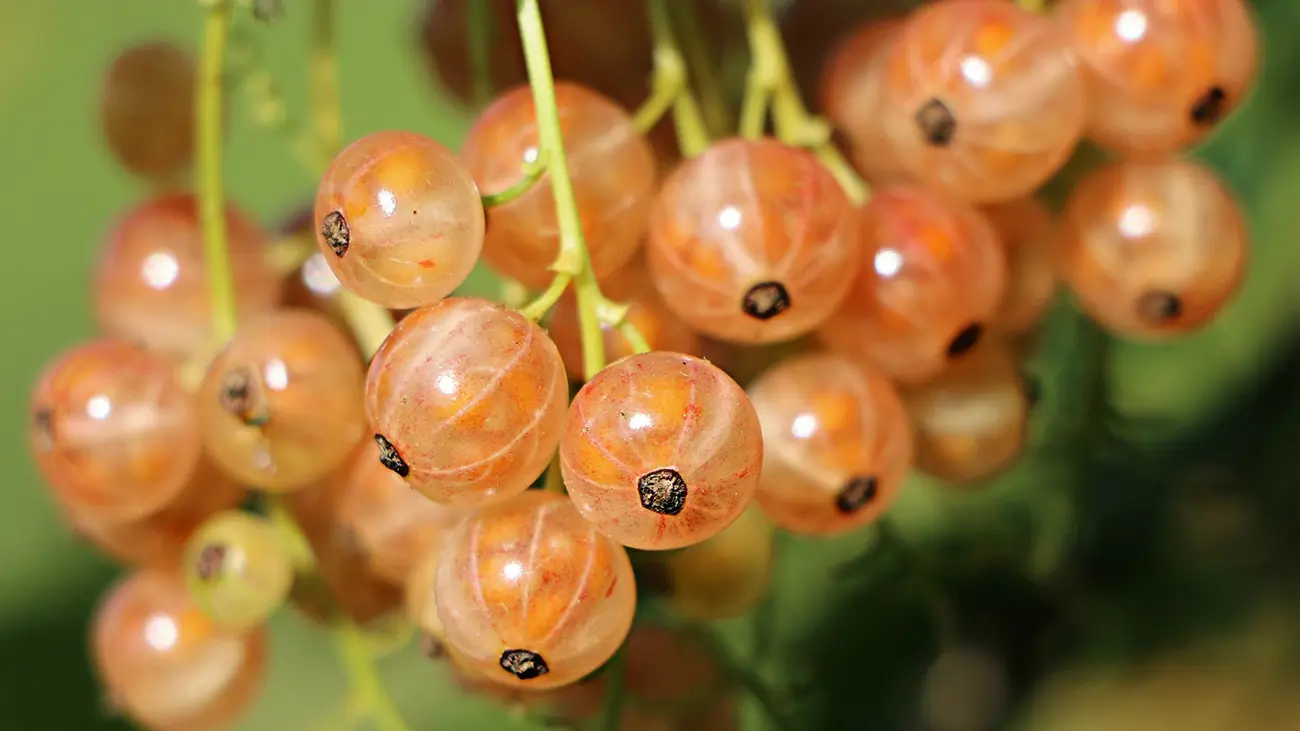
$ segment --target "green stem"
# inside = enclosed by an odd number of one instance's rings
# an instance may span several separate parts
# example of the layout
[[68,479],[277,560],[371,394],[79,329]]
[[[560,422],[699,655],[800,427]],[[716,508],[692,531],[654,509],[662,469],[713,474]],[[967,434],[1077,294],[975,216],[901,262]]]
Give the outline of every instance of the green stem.
[[538,0],[518,0],[518,23],[533,97],[538,128],[540,154],[547,158],[560,235],[560,251],[551,268],[558,274],[567,274],[573,277],[577,300],[585,376],[591,378],[605,366],[605,350],[596,308],[603,299],[591,268],[585,238],[577,212],[576,198],[564,148],[552,71]]
[[351,691],[358,700],[360,708],[364,709],[362,716],[370,720],[378,731],[411,731],[394,706],[375,668],[370,647],[361,631],[353,623],[344,621],[334,628],[334,635],[340,656],[343,660]]
[[728,108],[718,73],[718,66],[710,52],[709,43],[702,32],[694,4],[687,2],[670,3],[670,10],[675,17],[675,26],[681,31],[683,38],[681,46],[688,65],[692,85],[697,91],[704,118],[711,136],[719,137],[727,134],[731,128],[731,113]]
[[225,54],[231,23],[231,8],[229,0],[222,0],[208,8],[204,26],[203,50],[198,71],[196,106],[196,163],[198,203],[203,240],[203,251],[209,300],[213,319],[213,336],[222,344],[236,332],[237,309],[231,263],[226,241],[226,225],[222,162],[223,122],[223,77]]
[[656,86],[674,87],[673,110],[679,145],[683,154],[688,157],[698,154],[708,146],[710,136],[698,103],[686,77],[686,63],[673,32],[666,0],[647,0],[646,6],[654,45]]
[[335,10],[334,0],[314,0],[312,19],[312,37],[309,55],[309,94],[311,98],[311,123],[321,172],[325,169],[340,148],[342,136],[341,101],[338,78],[338,68],[335,37]]
[[563,295],[571,282],[571,277],[566,274],[557,274],[544,292],[531,302],[520,309],[521,314],[533,322],[538,322],[550,311]]
[[655,84],[650,97],[633,113],[633,125],[644,134],[653,129],[662,118],[672,107],[681,92],[680,86],[669,87],[664,85]]
[[741,113],[738,131],[741,136],[748,139],[758,139],[764,134],[768,108],[771,102],[771,88],[757,71],[751,71],[747,80],[745,93],[742,103]]
[[626,659],[624,651],[619,651],[611,660],[605,674],[608,679],[605,698],[603,702],[600,727],[601,731],[620,731],[623,706],[626,693]]
[[467,3],[468,49],[473,77],[472,95],[476,105],[485,105],[492,97],[491,56],[492,30],[489,3],[481,0],[472,0]]
[[500,206],[515,200],[529,191],[532,187],[547,171],[545,157],[539,153],[537,159],[525,165],[523,169],[523,176],[509,187],[496,193],[484,194],[480,197],[485,208]]
[[652,349],[648,342],[638,328],[630,322],[625,320],[618,325],[619,331],[622,336],[632,348],[635,353],[640,354],[650,352]]

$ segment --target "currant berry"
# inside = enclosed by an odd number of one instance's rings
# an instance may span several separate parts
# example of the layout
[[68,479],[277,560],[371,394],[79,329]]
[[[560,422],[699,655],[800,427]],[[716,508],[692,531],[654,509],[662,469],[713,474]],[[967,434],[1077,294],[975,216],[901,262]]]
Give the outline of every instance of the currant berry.
[[765,343],[788,340],[813,330],[835,310],[850,287],[859,254],[849,201],[833,176],[809,152],[774,141],[732,139],[714,144],[701,155],[679,166],[662,186],[651,221],[648,255],[651,276],[666,302],[684,321],[704,334],[741,343]]
[[[644,259],[638,256],[628,264],[637,269],[615,280],[603,281],[601,287],[605,295],[627,306],[625,320],[636,328],[652,350],[675,352],[699,355],[702,347],[699,336],[670,310],[645,274]],[[559,350],[571,380],[581,382],[584,378],[581,334],[576,298],[566,293],[553,309],[547,330]],[[633,354],[635,349],[617,328],[601,325],[607,360],[611,362]]]
[[857,29],[834,50],[823,71],[820,89],[821,104],[827,120],[843,132],[849,143],[849,152],[855,168],[875,186],[905,182],[907,175],[900,166],[891,140],[879,120],[883,113],[883,70],[889,47],[895,42],[905,21],[901,16],[871,21]]
[[[582,222],[593,271],[603,277],[615,271],[632,257],[640,244],[651,205],[656,178],[653,152],[645,138],[637,131],[629,114],[614,102],[585,87],[563,82],[554,85],[560,124],[579,217]],[[488,209],[488,230],[483,251],[484,261],[497,272],[536,289],[546,287],[553,273],[548,269],[560,252],[560,236],[550,178],[542,177],[517,199]],[[501,96],[479,116],[462,146],[461,155],[484,193],[495,193],[511,188],[525,176],[525,166],[537,159],[539,140],[531,90],[525,86]]]
[[443,546],[434,593],[450,647],[481,672],[507,685],[549,688],[574,683],[607,661],[624,641],[631,626],[636,602],[636,586],[626,551],[586,524],[568,499],[550,492],[530,491],[499,504],[483,508],[454,529]]
[[1201,139],[1242,101],[1256,78],[1260,44],[1247,4],[1239,0],[1187,0],[1173,3],[1150,0],[1065,0],[1054,10],[1079,61],[1088,93],[1088,136],[1103,146],[1129,156],[1159,156],[1176,151]]
[[1000,343],[987,342],[969,357],[946,371],[933,381],[904,391],[903,395],[915,431],[916,467],[929,475],[956,484],[980,481],[999,473],[1012,463],[1024,447],[1029,404],[1023,372],[1010,350]]
[[721,668],[709,649],[695,636],[655,624],[644,624],[636,627],[629,636],[625,648],[625,691],[636,701],[625,704],[621,729],[689,729],[693,731],[735,731],[738,727],[736,694],[728,686]]
[[265,673],[267,641],[263,628],[246,633],[234,633],[219,629],[200,611],[186,592],[185,583],[175,569],[138,569],[110,588],[96,610],[91,629],[91,652],[101,683],[126,715],[148,728],[161,731],[210,728],[228,724],[249,708],[261,689]]
[[61,503],[89,520],[126,520],[151,514],[176,497],[193,475],[201,455],[198,423],[192,401],[177,379],[172,365],[155,355],[124,341],[104,339],[84,344],[63,354],[41,374],[30,400],[30,442],[39,470]]
[[841,309],[820,332],[823,339],[831,348],[869,361],[894,381],[917,382],[932,378],[978,343],[998,309],[1006,290],[1007,260],[988,221],[975,210],[917,187],[901,186],[878,190],[857,217],[864,252],[855,286]]
[[814,535],[833,535],[861,527],[881,517],[897,496],[911,467],[913,452],[911,428],[903,403],[890,382],[878,373],[846,357],[828,354],[812,354],[786,361],[759,378],[748,390],[762,425],[765,459],[756,502],[771,521],[790,531]]
[[441,553],[441,542],[427,548],[416,560],[403,583],[405,615],[422,635],[425,654],[431,657],[441,657],[447,654],[445,627],[438,613],[435,592],[435,584]]
[[1215,316],[1240,285],[1248,256],[1248,233],[1241,209],[1213,172],[1195,162],[1173,160],[1158,162],[1119,162],[1094,171],[1076,185],[1067,204],[1058,263],[1061,273],[1085,310],[1105,327],[1129,338],[1156,338],[1197,329]]
[[65,517],[74,531],[116,561],[129,565],[144,565],[170,561],[181,554],[190,536],[206,519],[220,511],[238,506],[246,496],[246,489],[219,470],[208,458],[202,457],[189,481],[180,493],[161,509],[143,517],[126,520],[105,519],[96,515],[93,509],[82,511],[70,505],[63,505]]
[[[187,194],[156,197],[131,210],[114,228],[105,242],[95,273],[94,288],[95,315],[103,332],[139,342],[180,361],[203,351],[212,340],[212,318],[196,199]],[[238,316],[242,319],[273,310],[280,300],[282,283],[266,260],[264,234],[234,208],[226,209],[227,241],[234,281]]]
[[249,631],[262,624],[287,598],[294,576],[294,571],[284,543],[274,527],[266,519],[238,511],[228,511],[214,516],[197,530],[187,544],[183,562],[190,594],[202,611],[217,625],[230,631]]
[[991,324],[1004,333],[1021,334],[1031,330],[1038,324],[1054,297],[1057,284],[1053,256],[1059,228],[1051,212],[1040,202],[1032,197],[987,207],[982,210],[1004,247],[1007,259],[1007,287],[1000,307]]
[[194,115],[193,111],[195,68],[194,60],[187,51],[165,42],[149,42],[127,49],[114,60],[103,82],[100,105],[100,120],[108,147],[125,168],[135,174],[162,181],[184,172],[191,164],[194,147]]
[[516,312],[484,300],[455,297],[418,310],[400,322],[372,360],[366,386],[367,408],[384,465],[432,500],[466,506],[501,499],[523,491],[546,469],[560,437],[568,393],[563,363],[556,347],[543,331]]
[[756,607],[765,596],[771,579],[774,531],[771,523],[758,508],[751,506],[732,524],[712,538],[678,551],[665,554],[663,559],[669,603],[680,615],[692,621],[707,622],[738,617]]
[[914,11],[884,59],[880,124],[886,129],[899,163],[912,179],[956,197],[980,204],[1025,197],[1052,176],[1071,155],[1084,129],[1084,84],[1063,32],[1049,19],[1002,0],[942,0]]
[[450,528],[464,516],[465,511],[435,503],[410,488],[404,480],[380,462],[380,450],[375,442],[367,440],[346,463],[345,487],[340,497],[335,516],[338,525],[354,535],[375,574],[397,586],[404,584],[416,563],[436,545]]
[[[487,675],[469,659],[450,649],[447,654],[453,682],[464,694],[478,696],[497,703],[507,708],[568,725],[576,726],[598,716],[602,711],[607,689],[605,679],[598,675],[588,677],[574,684],[541,690],[531,686],[503,685],[497,681],[498,668],[490,668]],[[619,731],[637,731],[620,727]]]
[[610,365],[585,384],[573,400],[560,447],[560,466],[569,495],[584,517],[606,535],[625,546],[649,550],[673,549],[697,543],[719,533],[738,517],[754,495],[764,454],[758,418],[745,392],[727,375],[706,361],[682,354],[654,352],[629,357]]
[[360,296],[389,308],[408,308],[433,303],[448,295],[466,279],[477,261],[483,246],[485,220],[480,194],[470,173],[449,148],[415,133],[390,131],[373,134],[354,142],[339,153],[325,173],[316,196],[315,213],[318,224],[317,241],[325,260],[343,285]]
[[279,492],[302,488],[336,468],[363,436],[365,421],[362,398],[363,369],[352,342],[324,316],[307,310],[283,310],[260,317],[244,326],[211,363],[198,395],[204,442],[212,458],[228,473],[258,488]]

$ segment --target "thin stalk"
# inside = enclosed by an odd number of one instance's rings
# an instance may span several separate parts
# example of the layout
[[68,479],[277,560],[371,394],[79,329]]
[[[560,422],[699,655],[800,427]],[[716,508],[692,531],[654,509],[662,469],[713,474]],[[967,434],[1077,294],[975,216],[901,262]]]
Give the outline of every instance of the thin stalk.
[[216,340],[223,343],[236,333],[237,308],[230,256],[228,252],[222,163],[223,121],[223,74],[226,50],[231,24],[231,6],[229,0],[222,0],[213,4],[206,12],[196,95],[196,169],[198,201],[203,243],[203,251],[209,299],[213,320],[213,333]]
[[732,114],[728,106],[718,71],[718,65],[710,51],[709,41],[703,34],[694,2],[676,2],[670,4],[669,8],[682,38],[681,48],[689,69],[688,77],[697,92],[700,106],[710,134],[716,138],[730,133],[732,123]]
[[509,187],[495,193],[481,195],[483,206],[487,208],[503,205],[517,199],[529,191],[532,187],[547,172],[547,166],[544,157],[539,154],[536,160],[525,165],[523,169],[523,176]]
[[709,131],[686,74],[686,63],[674,33],[666,0],[647,0],[646,6],[654,47],[656,81],[665,86],[675,86],[673,110],[678,140],[682,153],[688,157],[697,154],[707,147],[710,139]]

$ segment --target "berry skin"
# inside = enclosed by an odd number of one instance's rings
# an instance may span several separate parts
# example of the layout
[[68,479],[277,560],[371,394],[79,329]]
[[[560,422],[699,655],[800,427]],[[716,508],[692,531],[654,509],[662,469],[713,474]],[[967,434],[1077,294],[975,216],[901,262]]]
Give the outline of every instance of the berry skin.
[[884,63],[889,48],[895,41],[905,21],[901,16],[871,21],[859,28],[835,49],[822,72],[820,96],[822,107],[828,121],[844,133],[849,142],[849,152],[855,168],[875,186],[906,182],[906,174],[898,163],[893,144],[879,120],[883,112],[882,86]]
[[447,655],[445,626],[438,614],[435,592],[437,570],[441,556],[441,541],[425,550],[416,560],[403,583],[405,615],[422,635],[425,653],[433,658]]
[[380,462],[378,444],[366,439],[344,466],[346,484],[339,499],[335,519],[340,527],[350,531],[356,538],[374,573],[397,586],[403,585],[414,567],[464,515],[465,511],[433,502],[411,488],[404,480]]
[[834,311],[848,291],[859,256],[850,203],[834,178],[809,152],[771,140],[730,139],[714,144],[701,155],[679,166],[662,185],[651,222],[648,256],[651,276],[669,307],[688,324],[706,335],[746,344],[787,341],[814,329]]
[[[93,287],[96,320],[104,333],[140,342],[179,361],[202,352],[211,342],[212,312],[206,277],[196,197],[185,194],[158,197],[144,202],[126,214],[107,237],[95,271]],[[240,321],[273,310],[281,299],[282,283],[265,258],[265,235],[234,208],[226,212],[227,239]]]
[[194,148],[194,60],[188,52],[165,42],[149,42],[129,48],[115,59],[104,79],[100,103],[100,120],[107,145],[122,166],[132,173],[163,182],[185,171],[191,165]]
[[1008,267],[1006,291],[997,314],[992,319],[992,325],[1003,333],[1022,334],[1031,330],[1038,324],[1054,297],[1057,287],[1053,255],[1059,228],[1051,212],[1040,202],[1032,197],[984,207],[980,209],[992,226],[1004,248]]
[[337,155],[324,175],[316,196],[317,243],[327,263],[344,286],[364,298],[393,309],[431,304],[450,294],[470,274],[482,251],[485,221],[480,194],[469,171],[448,148],[428,138],[409,132],[388,131],[373,134],[354,142]]
[[1024,447],[1029,404],[1023,372],[1010,350],[1000,343],[987,342],[971,355],[929,383],[904,390],[903,395],[915,432],[915,462],[918,469],[934,477],[956,484],[981,481],[996,475],[1012,463]]
[[294,571],[285,545],[272,524],[263,518],[239,511],[228,511],[214,516],[197,529],[186,547],[183,563],[190,595],[203,612],[217,625],[231,631],[249,631],[262,624],[285,601],[294,578]]
[[[639,247],[653,198],[656,179],[654,156],[648,141],[635,128],[627,111],[591,89],[562,81],[555,86],[561,128],[577,206],[594,272],[601,277],[611,274],[631,258]],[[548,176],[541,178],[517,199],[488,209],[488,229],[482,257],[493,270],[533,288],[544,289],[553,275],[549,268],[561,249],[555,202]],[[503,95],[481,113],[462,146],[461,155],[484,194],[506,191],[524,177],[524,165],[537,157],[539,141],[531,91],[526,85]]]
[[995,316],[1007,288],[1007,259],[988,221],[972,208],[911,185],[879,189],[857,217],[864,254],[859,268],[858,279],[843,307],[819,333],[831,348],[869,362],[893,380],[901,382],[928,381],[975,346]]
[[62,505],[89,521],[122,521],[140,518],[156,511],[178,496],[193,476],[201,455],[198,421],[191,397],[185,392],[169,362],[128,342],[101,338],[65,352],[41,374],[31,397],[29,437],[39,470]]
[[83,513],[68,505],[63,506],[66,519],[75,533],[118,562],[128,565],[149,565],[172,560],[182,552],[190,536],[198,526],[215,513],[238,506],[246,496],[246,489],[219,470],[205,455],[181,493],[159,510],[143,517],[127,520],[108,520],[96,517],[92,509]]
[[751,506],[734,522],[720,533],[702,542],[677,551],[664,554],[663,561],[668,587],[668,600],[673,609],[685,618],[693,621],[706,622],[739,617],[757,606],[765,596],[771,579],[774,531],[771,523],[757,507]]
[[1002,0],[941,0],[913,12],[884,59],[880,124],[885,128],[900,166],[915,180],[938,191],[976,203],[998,202],[1026,196],[1051,177],[1070,157],[1082,133],[1085,119],[1084,84],[1063,32],[1049,19]]
[[630,701],[624,704],[619,731],[679,731],[735,731],[739,728],[737,694],[728,685],[721,669],[707,647],[696,637],[655,624],[640,624],[629,635],[625,649],[625,689]]
[[434,587],[438,614],[444,623],[448,645],[478,671],[505,685],[543,689],[572,684],[601,666],[621,646],[631,626],[636,602],[636,587],[627,553],[586,523],[567,499],[551,492],[530,491],[499,504],[484,508],[454,528],[443,547]]
[[831,354],[812,354],[785,361],[762,376],[748,388],[764,432],[765,459],[756,502],[776,525],[794,532],[815,535],[833,535],[865,526],[883,514],[900,491],[911,466],[913,451],[911,428],[903,403],[890,382],[871,369],[845,357]]
[[367,409],[384,464],[433,501],[470,507],[523,492],[547,467],[560,437],[568,393],[563,362],[554,344],[541,329],[513,310],[480,299],[452,298],[414,312],[400,322],[372,360],[366,384]]
[[336,468],[363,436],[365,427],[362,396],[363,370],[352,342],[323,315],[306,310],[281,310],[246,324],[213,360],[198,395],[204,442],[211,457],[231,475],[267,491],[283,492],[307,486]]
[[151,568],[134,571],[110,588],[96,609],[91,628],[91,653],[101,684],[127,716],[152,731],[183,731],[224,727],[247,710],[263,687],[268,638],[261,627],[245,634],[218,629],[191,600],[179,572],[172,568]]
[[580,389],[572,404],[560,447],[560,464],[567,491],[583,516],[607,536],[626,546],[647,550],[683,548],[718,534],[738,517],[750,501],[757,486],[763,455],[763,445],[758,418],[746,394],[730,377],[706,361],[682,354],[655,352],[628,357],[605,368]]
[[1158,157],[1177,151],[1200,140],[1239,105],[1255,81],[1259,62],[1259,40],[1247,4],[1239,0],[1183,0],[1174,3],[1157,0],[1063,0],[1054,11],[1080,64],[1088,95],[1088,136],[1102,146],[1126,156]]
[[1121,162],[1097,169],[1077,184],[1066,206],[1058,263],[1059,270],[1085,311],[1110,331],[1135,339],[1156,339],[1193,330],[1209,322],[1238,288],[1248,259],[1248,230],[1239,206],[1212,171],[1192,161],[1170,160],[1159,162]]

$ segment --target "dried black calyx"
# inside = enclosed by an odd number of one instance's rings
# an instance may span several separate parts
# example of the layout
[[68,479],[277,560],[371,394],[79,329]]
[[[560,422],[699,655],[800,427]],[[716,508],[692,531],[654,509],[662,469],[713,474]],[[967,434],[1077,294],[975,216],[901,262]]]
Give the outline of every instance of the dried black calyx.
[[1183,311],[1181,299],[1175,294],[1162,291],[1152,291],[1141,296],[1136,304],[1139,316],[1146,321],[1156,324],[1163,324],[1180,317]]
[[48,408],[39,408],[33,413],[32,420],[34,448],[38,451],[44,453],[54,450],[55,442],[53,412]]
[[949,358],[959,357],[971,351],[980,341],[984,332],[983,326],[978,323],[972,323],[958,333],[951,341],[947,349],[947,354]]
[[205,582],[217,579],[221,574],[224,568],[228,551],[226,545],[213,543],[203,546],[198,555],[194,567],[197,576]]
[[835,501],[836,509],[843,514],[852,514],[870,502],[876,497],[878,490],[878,480],[874,477],[856,476],[851,478],[846,482],[837,495]]
[[252,372],[247,368],[235,368],[228,372],[223,379],[218,394],[218,398],[223,409],[232,414],[249,426],[260,426],[266,423],[268,415],[257,406],[256,389]]
[[532,651],[521,649],[508,649],[502,652],[499,661],[501,668],[510,673],[520,680],[530,680],[549,673],[549,667],[542,656]]
[[404,478],[409,475],[410,468],[390,441],[381,434],[375,433],[374,438],[380,450],[379,461],[387,468]]
[[674,516],[680,513],[684,506],[688,493],[687,485],[681,475],[674,469],[660,469],[645,474],[638,481],[638,489],[641,505],[646,509],[662,515]]
[[347,253],[350,243],[350,228],[343,214],[339,211],[333,211],[325,216],[322,223],[321,233],[324,240],[337,257],[341,258]]
[[443,641],[431,634],[427,633],[422,633],[420,637],[420,646],[421,650],[426,657],[433,660],[441,659],[448,656],[447,647]]
[[1190,110],[1190,116],[1193,122],[1199,125],[1211,125],[1222,119],[1227,110],[1228,102],[1227,93],[1222,87],[1214,86],[1204,92],[1193,104]]
[[791,298],[788,291],[782,283],[775,281],[767,281],[753,285],[745,294],[742,301],[742,309],[745,314],[758,320],[765,321],[773,318],[789,309],[792,303]]
[[935,97],[918,108],[914,116],[914,121],[924,138],[930,145],[942,147],[949,145],[952,141],[956,130],[957,122],[955,117],[947,105]]

